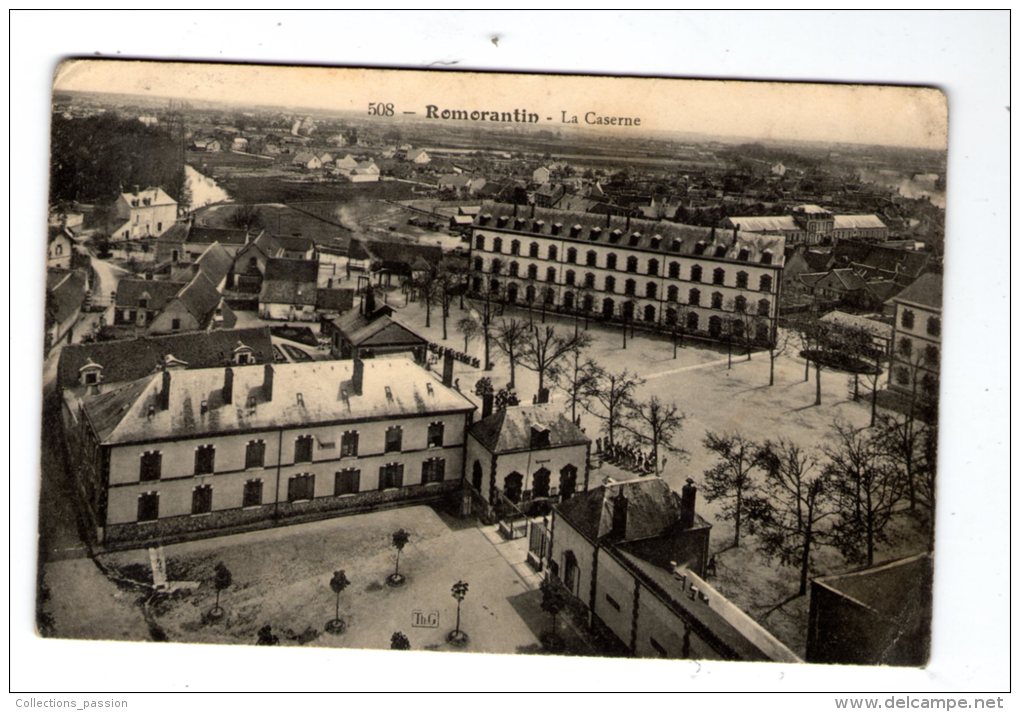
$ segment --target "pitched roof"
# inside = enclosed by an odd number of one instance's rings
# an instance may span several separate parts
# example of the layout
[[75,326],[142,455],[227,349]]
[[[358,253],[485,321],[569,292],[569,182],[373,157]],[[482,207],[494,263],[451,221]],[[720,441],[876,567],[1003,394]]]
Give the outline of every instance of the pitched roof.
[[826,272],[809,273],[805,272],[796,276],[805,286],[810,287],[816,286],[818,282],[825,278],[830,273]]
[[276,247],[277,253],[270,256],[281,256],[282,251],[306,253],[315,248],[315,243],[313,239],[306,237],[296,235],[292,236],[278,235],[272,235],[268,243]]
[[831,270],[831,274],[836,277],[843,286],[849,291],[856,291],[867,288],[865,280],[855,273],[852,269],[845,268]]
[[833,258],[832,253],[810,250],[806,250],[800,254],[808,266],[809,270],[816,272],[822,272],[827,270],[831,265]]
[[187,237],[185,241],[189,243],[196,243],[211,244],[218,241],[221,245],[243,245],[247,241],[248,231],[242,229],[199,226],[193,225],[190,229]]
[[930,259],[930,255],[924,252],[895,248],[854,240],[839,240],[834,248],[834,255],[841,264],[855,263],[882,270],[893,275],[899,273],[913,277],[918,276],[926,267]]
[[[533,217],[518,208],[519,227],[515,227],[514,205],[485,203],[476,223],[479,227],[494,228],[520,233],[525,236],[539,234],[550,235],[554,225],[558,223],[563,227],[559,236],[564,242],[589,243],[639,249],[665,254],[692,255],[703,248],[705,257],[737,262],[742,250],[747,250],[748,263],[760,262],[766,250],[772,254],[772,265],[783,265],[785,238],[781,235],[767,234],[728,229],[715,229],[667,222],[632,219],[628,222],[624,217],[612,216],[608,220],[604,216],[591,213],[580,213],[548,208],[535,208]],[[507,218],[506,226],[499,228],[499,217]],[[573,226],[577,226],[580,232],[574,237],[570,236]],[[716,249],[723,249],[723,254],[716,258]]]
[[196,261],[197,269],[207,277],[212,284],[217,285],[228,275],[233,263],[233,259],[230,254],[221,244],[215,242],[208,246]]
[[[160,187],[148,187],[143,190],[138,191],[137,193],[125,192],[121,194],[121,198],[127,202],[130,207],[132,200],[138,200],[140,205],[145,207],[158,205],[177,205],[177,202]],[[147,199],[149,201],[148,206],[143,202]]]
[[174,281],[150,280],[131,278],[120,279],[117,285],[116,296],[116,307],[138,307],[144,294],[148,301],[146,309],[161,311],[169,301],[174,298],[187,283]]
[[840,326],[864,330],[876,337],[888,339],[892,337],[892,325],[855,314],[834,310],[821,317],[819,321]]
[[241,344],[252,348],[256,363],[271,363],[274,357],[269,327],[181,333],[91,343],[66,345],[61,351],[57,369],[57,384],[59,389],[77,385],[79,371],[89,360],[103,367],[103,383],[110,383],[135,380],[153,372],[171,355],[193,368],[218,366],[231,361],[235,349]]
[[942,275],[931,273],[926,273],[909,285],[895,297],[895,301],[913,303],[939,310],[942,308]]
[[323,288],[317,289],[316,304],[316,308],[327,311],[345,312],[349,311],[353,307],[354,295],[354,290],[346,288],[335,288],[331,289]]
[[315,261],[277,258],[268,259],[260,295],[260,302],[267,303],[303,305],[316,305],[317,287],[318,265]]
[[607,536],[612,530],[614,499],[622,492],[627,502],[626,529],[620,542],[644,540],[668,533],[679,521],[680,513],[679,498],[664,480],[658,477],[643,477],[600,486],[575,496],[555,506],[558,513],[587,538],[594,541]]
[[267,261],[264,280],[279,280],[306,283],[316,283],[318,276],[318,263],[312,260],[306,260],[282,258],[272,258]]
[[834,215],[834,229],[878,229],[887,227],[883,221],[876,215],[872,214],[860,214],[856,215]]
[[[405,358],[364,360],[362,395],[353,394],[351,382],[354,360],[246,366],[233,366],[233,403],[225,405],[222,399],[224,368],[170,370],[169,410],[160,410],[157,402],[162,386],[162,374],[153,374],[128,383],[120,389],[82,398],[83,405],[104,443],[120,444],[166,438],[198,437],[233,432],[365,419],[385,421],[402,416],[447,412],[469,412],[476,407],[459,392],[443,385],[435,375]],[[272,400],[267,400],[264,386],[266,369],[273,368]],[[157,406],[152,417],[148,417],[149,405]],[[201,402],[208,403],[207,413],[201,413]],[[256,405],[249,408],[249,397],[254,398]]]
[[426,343],[425,339],[393,318],[388,308],[383,305],[369,316],[353,311],[334,319],[332,324],[346,339],[356,346],[420,345]]
[[531,449],[532,427],[549,431],[549,447],[558,447],[591,443],[590,439],[558,409],[548,404],[527,406],[512,406],[498,411],[472,424],[470,431],[471,435],[490,451],[495,454],[514,452]]
[[[213,316],[215,311],[222,301],[222,297],[213,283],[204,274],[199,273],[179,292],[176,298],[196,320],[202,328],[208,325]],[[229,310],[229,307],[224,306],[224,317]],[[229,318],[233,318],[232,311]],[[227,325],[232,327],[232,322]]]
[[400,273],[409,274],[416,258],[422,258],[426,263],[435,264],[441,260],[443,255],[441,247],[433,245],[424,245],[416,243],[396,243],[377,241],[370,241],[365,245],[372,258],[379,261],[381,268]]
[[796,223],[793,217],[789,215],[779,215],[777,216],[733,216],[726,218],[729,224],[739,226],[739,229],[752,232],[779,231],[799,231],[800,227]]
[[68,273],[50,289],[52,303],[55,309],[54,315],[57,323],[62,323],[80,310],[85,296],[87,284],[87,274],[82,270],[78,269]]

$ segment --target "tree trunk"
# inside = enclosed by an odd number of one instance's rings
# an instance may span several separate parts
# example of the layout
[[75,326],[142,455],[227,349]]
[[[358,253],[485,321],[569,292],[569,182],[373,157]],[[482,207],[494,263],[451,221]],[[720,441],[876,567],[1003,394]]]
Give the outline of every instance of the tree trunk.
[[871,408],[870,427],[875,427],[877,416],[877,394],[878,376],[876,375],[872,384],[871,403]]
[[339,604],[340,594],[341,593],[337,592],[336,597],[335,620],[339,620]]
[[461,613],[461,604],[458,599],[455,631],[458,635],[460,633]]
[[805,358],[805,363],[804,382],[807,382],[809,380],[809,376],[810,360],[806,359]]
[[488,371],[491,369],[490,362],[490,339],[489,328],[486,324],[483,329],[484,355],[483,371]]
[[815,367],[816,375],[816,390],[815,405],[820,406],[822,401],[821,400],[821,380],[820,376],[821,372],[821,368],[819,364],[816,363]]
[[425,301],[426,311],[426,323],[425,325],[428,329],[431,325],[430,321],[431,315],[431,305],[430,301],[427,297]]
[[769,387],[774,386],[774,381],[775,361],[776,357],[773,351],[770,351],[770,364],[769,383]]
[[512,349],[508,355],[510,364],[510,380],[509,382],[511,386],[515,386],[515,371],[516,361],[515,356]]
[[401,552],[400,548],[399,550],[398,548],[397,553],[395,569],[395,576],[399,576],[399,564]]
[[735,526],[734,547],[739,546],[742,503],[742,495],[738,492],[736,499]]

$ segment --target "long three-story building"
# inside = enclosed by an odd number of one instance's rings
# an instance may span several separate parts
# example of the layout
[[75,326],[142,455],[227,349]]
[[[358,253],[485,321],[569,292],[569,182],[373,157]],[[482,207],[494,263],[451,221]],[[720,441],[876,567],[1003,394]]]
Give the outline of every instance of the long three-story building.
[[713,339],[748,337],[764,345],[775,338],[784,256],[784,236],[712,229],[662,222],[491,203],[483,205],[472,226],[471,292],[490,295],[507,303],[571,313],[587,313],[605,320],[630,323],[658,331],[671,332],[675,329]]

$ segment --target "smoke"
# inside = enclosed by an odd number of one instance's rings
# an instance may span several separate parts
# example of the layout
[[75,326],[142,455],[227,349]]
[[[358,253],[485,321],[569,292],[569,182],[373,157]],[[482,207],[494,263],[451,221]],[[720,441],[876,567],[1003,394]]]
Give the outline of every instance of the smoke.
[[360,226],[356,217],[355,213],[346,206],[341,206],[336,208],[333,213],[335,220],[345,227],[353,231],[360,231]]

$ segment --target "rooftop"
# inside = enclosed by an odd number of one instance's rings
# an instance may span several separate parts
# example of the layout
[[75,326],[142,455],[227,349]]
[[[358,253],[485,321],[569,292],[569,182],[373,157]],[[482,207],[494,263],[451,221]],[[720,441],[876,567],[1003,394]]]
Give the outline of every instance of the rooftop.
[[126,192],[121,194],[121,198],[131,205],[133,201],[139,201],[139,207],[146,207],[158,205],[177,205],[176,201],[160,187],[148,187],[143,190],[135,192]]
[[691,255],[699,254],[705,257],[731,261],[760,262],[766,250],[771,254],[771,265],[783,264],[785,240],[784,236],[726,229],[716,229],[640,219],[632,219],[542,208],[536,209],[517,207],[518,215],[514,217],[514,206],[497,203],[485,203],[475,223],[476,227],[498,229],[523,235],[536,234],[551,236],[554,226],[558,226],[558,238],[575,243],[610,245],[656,252],[664,254]]
[[942,306],[942,276],[931,272],[922,275],[896,296],[895,300],[899,302],[908,302],[940,310]]
[[[390,358],[365,360],[362,393],[355,395],[352,380],[354,360],[233,367],[233,393],[230,405],[222,402],[225,368],[170,370],[169,408],[161,411],[159,404],[163,375],[158,372],[100,394],[83,398],[84,407],[103,444],[115,444],[223,434],[234,432],[363,420],[382,420],[422,414],[472,411],[476,406],[458,392],[443,385],[437,377],[408,359]],[[271,373],[271,389],[265,387],[267,373]],[[202,402],[208,405],[203,414]]]
[[512,406],[498,411],[472,424],[470,431],[471,435],[490,451],[496,454],[528,450],[532,446],[531,434],[533,428],[548,430],[549,436],[548,448],[576,445],[587,445],[591,440],[565,416],[562,410],[549,404],[529,406]]
[[576,529],[593,542],[611,533],[613,517],[613,500],[622,491],[627,501],[626,531],[620,542],[636,541],[659,536],[668,532],[680,521],[680,498],[660,477],[644,477],[603,485],[579,494],[556,506],[556,511]]

